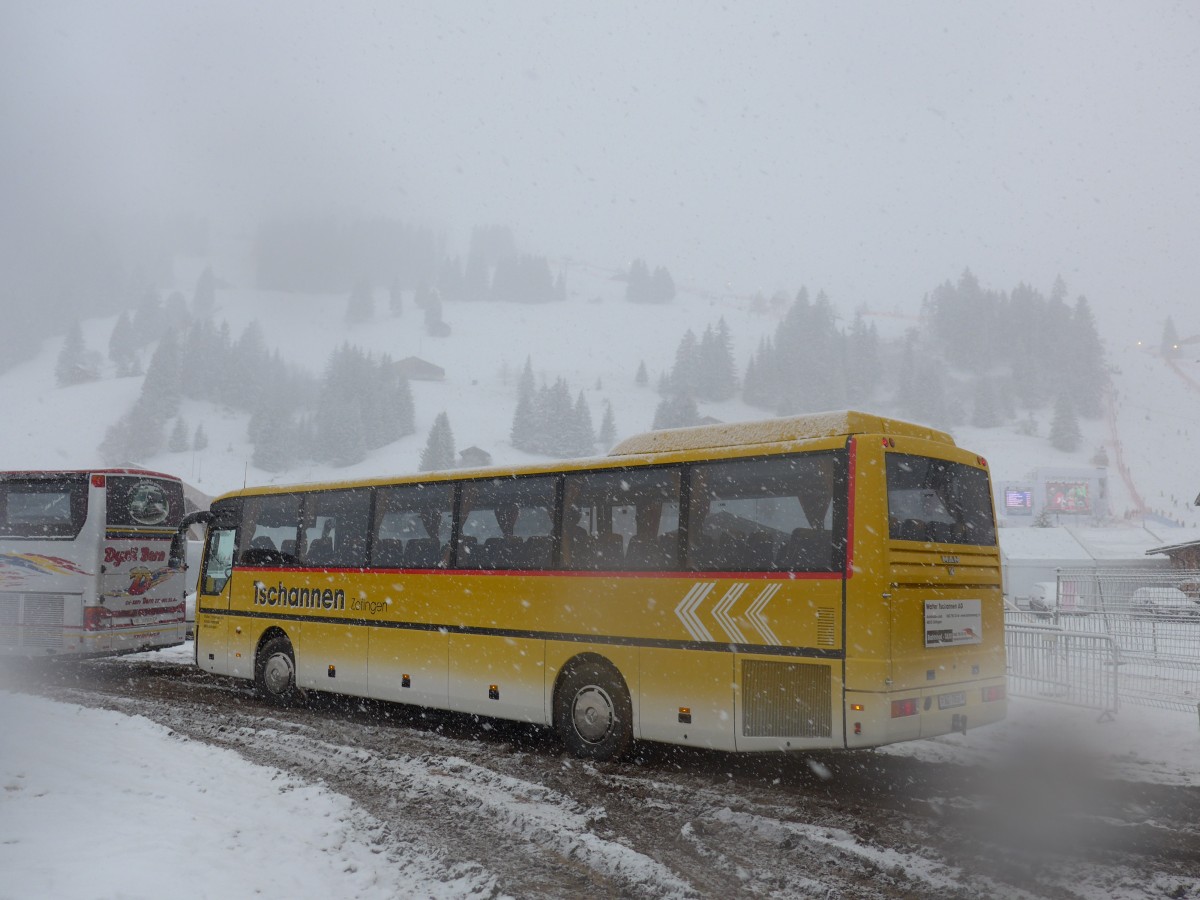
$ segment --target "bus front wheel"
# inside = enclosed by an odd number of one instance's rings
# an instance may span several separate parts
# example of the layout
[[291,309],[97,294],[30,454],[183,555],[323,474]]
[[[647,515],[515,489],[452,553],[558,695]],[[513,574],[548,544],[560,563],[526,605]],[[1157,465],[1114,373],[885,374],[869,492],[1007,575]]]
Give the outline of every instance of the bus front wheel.
[[286,706],[295,702],[298,695],[296,684],[294,655],[289,638],[282,636],[277,636],[268,640],[259,651],[256,662],[256,684],[261,695],[275,705]]
[[561,739],[571,753],[577,757],[602,761],[617,759],[627,752],[632,742],[632,704],[624,680],[610,665],[600,662],[588,661],[572,667],[564,676],[555,695],[555,727]]

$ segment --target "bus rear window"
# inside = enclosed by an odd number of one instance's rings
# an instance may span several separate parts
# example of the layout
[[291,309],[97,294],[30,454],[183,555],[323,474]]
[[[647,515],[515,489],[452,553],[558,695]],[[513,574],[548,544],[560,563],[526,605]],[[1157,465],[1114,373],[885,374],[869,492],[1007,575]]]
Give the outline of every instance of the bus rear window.
[[87,474],[74,474],[40,478],[0,479],[0,536],[23,538],[73,538],[81,531],[87,514],[88,483]]
[[184,502],[182,485],[178,482],[134,476],[108,476],[107,481],[107,522],[109,526],[150,527],[173,527],[181,520],[184,513]]
[[992,545],[996,539],[989,480],[986,471],[963,464],[925,457],[892,453],[886,459],[889,519],[889,534],[892,539],[976,545]]

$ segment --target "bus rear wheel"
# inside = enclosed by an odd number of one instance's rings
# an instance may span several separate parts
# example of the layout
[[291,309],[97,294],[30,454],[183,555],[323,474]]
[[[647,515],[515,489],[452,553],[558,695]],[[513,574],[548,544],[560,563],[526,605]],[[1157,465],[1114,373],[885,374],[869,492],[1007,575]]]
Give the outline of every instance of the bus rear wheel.
[[559,736],[570,752],[577,757],[602,761],[617,759],[627,752],[632,742],[632,703],[624,681],[616,670],[602,662],[588,661],[572,667],[564,676],[555,694],[555,726]]
[[284,636],[277,636],[268,640],[262,647],[257,656],[255,670],[255,681],[260,694],[271,703],[280,706],[286,706],[295,703],[298,697],[298,690],[296,685],[294,653],[289,639]]

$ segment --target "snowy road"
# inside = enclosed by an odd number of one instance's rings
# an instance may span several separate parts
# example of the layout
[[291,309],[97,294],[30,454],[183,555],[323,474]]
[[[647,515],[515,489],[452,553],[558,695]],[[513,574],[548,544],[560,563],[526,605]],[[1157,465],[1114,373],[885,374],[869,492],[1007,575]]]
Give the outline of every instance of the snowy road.
[[[260,702],[246,683],[210,676],[174,657],[145,656],[9,673],[9,687],[81,705],[141,715],[195,741],[231,749],[254,762],[342,794],[364,813],[362,835],[390,865],[418,867],[429,875],[428,896],[815,897],[1200,897],[1200,785],[1125,780],[1066,740],[1034,740],[1002,754],[969,754],[951,742],[931,754],[861,753],[805,759],[752,759],[662,747],[640,747],[634,761],[599,765],[571,760],[544,732],[390,705],[320,699],[312,708],[279,711]],[[280,821],[279,839],[303,823]]]

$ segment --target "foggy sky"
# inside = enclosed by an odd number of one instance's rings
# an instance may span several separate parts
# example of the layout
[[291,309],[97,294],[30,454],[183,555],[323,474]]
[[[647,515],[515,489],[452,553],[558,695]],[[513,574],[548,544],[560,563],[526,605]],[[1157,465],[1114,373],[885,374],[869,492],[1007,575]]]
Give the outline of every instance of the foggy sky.
[[618,267],[639,256],[670,269],[678,282],[733,292],[825,289],[840,309],[914,307],[925,292],[969,266],[985,286],[1008,290],[1022,279],[1047,292],[1057,273],[1099,310],[1130,305],[1187,319],[1200,278],[1200,146],[1200,13],[1186,3],[847,4],[527,3],[65,2],[10,0],[0,6],[0,177],[10,219],[126,217],[183,209],[209,217],[216,231],[250,234],[261,217],[280,211],[372,212],[436,226],[461,250],[473,224],[511,224],[525,250]]

